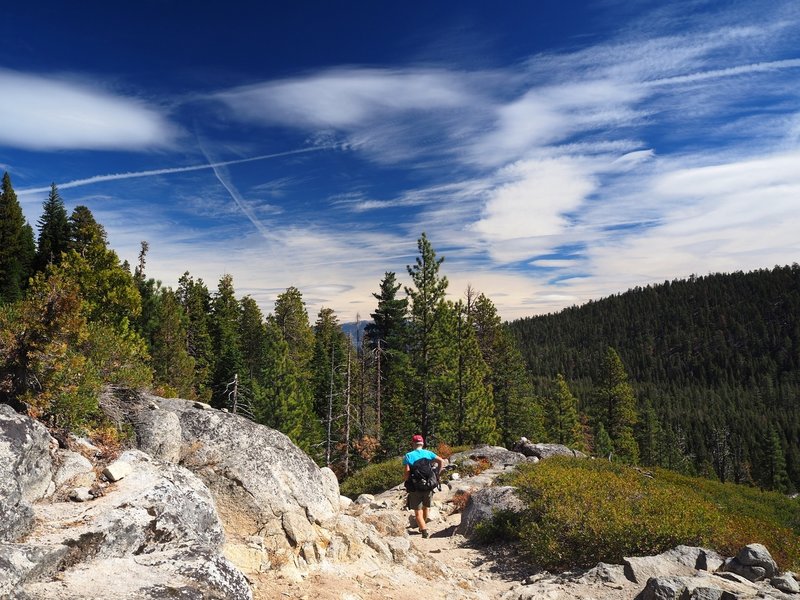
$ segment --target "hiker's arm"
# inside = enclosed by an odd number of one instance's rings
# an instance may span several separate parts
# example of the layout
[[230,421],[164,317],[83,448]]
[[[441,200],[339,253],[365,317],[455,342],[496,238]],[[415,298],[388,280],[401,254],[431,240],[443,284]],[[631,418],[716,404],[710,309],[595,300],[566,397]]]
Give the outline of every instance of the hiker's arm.
[[442,472],[445,466],[445,459],[437,455],[436,457],[436,461],[438,464],[438,473]]
[[408,478],[410,473],[410,466],[407,464],[406,463],[404,470],[404,475],[403,479],[404,483]]

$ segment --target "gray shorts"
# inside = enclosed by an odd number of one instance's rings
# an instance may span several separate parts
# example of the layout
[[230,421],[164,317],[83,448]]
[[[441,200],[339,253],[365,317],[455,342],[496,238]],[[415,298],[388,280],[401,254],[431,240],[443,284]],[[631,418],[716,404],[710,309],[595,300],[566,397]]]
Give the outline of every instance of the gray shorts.
[[413,491],[408,493],[407,500],[407,508],[410,510],[418,510],[424,507],[430,508],[434,491],[421,492]]

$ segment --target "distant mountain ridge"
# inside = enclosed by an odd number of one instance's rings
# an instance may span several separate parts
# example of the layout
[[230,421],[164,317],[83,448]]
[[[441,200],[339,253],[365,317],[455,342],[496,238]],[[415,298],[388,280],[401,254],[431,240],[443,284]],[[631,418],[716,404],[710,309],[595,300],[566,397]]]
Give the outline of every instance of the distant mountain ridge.
[[555,314],[521,319],[510,323],[538,388],[544,391],[555,374],[562,373],[585,405],[591,395],[606,348],[612,346],[619,352],[638,394],[640,410],[652,406],[663,429],[675,433],[697,472],[715,472],[722,478],[761,482],[763,471],[775,468],[777,437],[792,489],[800,485],[800,265],[744,273],[716,274],[634,289]]

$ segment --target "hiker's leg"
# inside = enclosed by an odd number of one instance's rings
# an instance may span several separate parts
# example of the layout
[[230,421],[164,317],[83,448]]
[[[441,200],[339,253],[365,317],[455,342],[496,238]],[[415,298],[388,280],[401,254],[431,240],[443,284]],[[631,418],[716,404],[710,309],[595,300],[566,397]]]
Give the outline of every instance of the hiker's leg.
[[425,529],[425,521],[427,510],[427,508],[416,508],[415,511],[415,516],[417,524],[420,530],[421,531]]

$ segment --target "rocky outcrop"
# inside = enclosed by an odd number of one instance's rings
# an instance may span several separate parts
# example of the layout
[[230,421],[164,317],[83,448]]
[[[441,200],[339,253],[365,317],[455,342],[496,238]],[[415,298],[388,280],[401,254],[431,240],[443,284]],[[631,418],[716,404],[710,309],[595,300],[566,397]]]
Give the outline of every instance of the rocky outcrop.
[[[213,409],[208,404],[178,399],[165,399],[150,395],[109,390],[100,403],[116,419],[127,421],[134,427],[138,445],[167,460],[172,460],[177,447],[178,462],[200,477],[212,494],[226,534],[225,555],[248,574],[275,569],[300,573],[324,561],[356,560],[363,557],[397,561],[410,560],[402,542],[396,540],[387,545],[370,522],[354,525],[343,513],[337,478],[330,469],[320,468],[283,434],[237,415]],[[407,536],[404,530],[394,537]]]
[[470,450],[453,454],[449,459],[451,464],[470,464],[469,461],[476,462],[483,460],[487,461],[496,467],[510,467],[529,460],[529,458],[517,452],[511,451],[502,447],[482,445]]
[[[43,599],[91,597],[96,598],[154,598],[171,590],[194,590],[196,597],[251,599],[248,585],[242,574],[219,553],[224,540],[223,529],[208,489],[195,475],[180,466],[162,463],[139,451],[132,450],[125,453],[112,465],[114,472],[126,474],[112,485],[107,486],[103,494],[86,503],[64,502],[39,503],[35,505],[36,526],[28,533],[26,544],[9,544],[2,547],[0,570],[5,566],[5,591]],[[98,573],[105,573],[116,585],[106,588],[97,588]],[[145,570],[148,575],[132,581],[130,574]],[[53,575],[58,571],[59,578],[53,581]]]
[[339,512],[339,492],[336,477],[327,469],[321,469],[282,433],[257,424],[241,416],[196,407],[194,403],[175,399],[147,398],[160,406],[157,412],[175,415],[179,423],[181,463],[198,475],[207,485],[217,502],[217,507],[229,538],[228,546],[234,554],[240,550],[234,547],[252,545],[250,538],[257,537],[264,552],[264,569],[270,564],[288,561],[300,566],[318,562],[321,554],[330,541],[326,530],[332,529]]
[[53,466],[50,455],[51,437],[45,428],[36,421],[18,414],[8,405],[0,404],[0,542],[15,540],[29,531],[33,525],[33,510],[31,503],[45,495],[52,482]]

